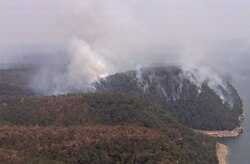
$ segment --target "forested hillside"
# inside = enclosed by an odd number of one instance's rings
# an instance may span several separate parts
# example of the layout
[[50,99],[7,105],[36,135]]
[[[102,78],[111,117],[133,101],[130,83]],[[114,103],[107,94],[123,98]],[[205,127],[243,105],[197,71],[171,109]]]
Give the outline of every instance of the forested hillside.
[[185,164],[190,163],[217,163],[215,151],[215,141],[202,135],[194,133],[177,122],[166,113],[166,111],[142,101],[136,98],[118,94],[88,94],[86,95],[72,95],[41,97],[21,97],[1,98],[0,103],[0,159],[5,162],[20,163],[37,163],[41,162],[52,163],[153,163],[181,163]]
[[[224,79],[223,84],[214,86],[212,89],[209,85],[211,79],[207,79],[201,83],[195,75],[189,72],[188,74],[179,68],[175,67],[153,67],[134,71],[130,71],[123,73],[118,73],[101,80],[100,82],[96,83],[97,92],[115,92],[124,93],[128,95],[133,95],[162,107],[175,117],[180,122],[189,127],[197,129],[208,130],[224,130],[233,129],[239,125],[239,120],[238,118],[242,111],[242,102],[236,90]],[[200,86],[195,83],[200,83]]]
[[[106,78],[101,80],[95,84],[97,92],[119,92],[131,96],[131,95],[152,103],[166,110],[180,122],[189,127],[197,129],[208,130],[222,130],[233,129],[239,125],[238,117],[242,111],[242,102],[237,92],[230,83],[224,80],[224,86],[217,86],[216,90],[214,90],[208,85],[209,81],[204,81],[200,87],[196,85],[197,80],[194,74],[190,74],[186,75],[182,69],[175,67],[155,67],[151,68],[147,68],[135,71],[130,71],[109,76]],[[39,93],[32,90],[29,84],[32,78],[36,73],[33,67],[27,67],[25,68],[16,68],[0,70],[0,97],[13,96],[26,96],[39,95]]]

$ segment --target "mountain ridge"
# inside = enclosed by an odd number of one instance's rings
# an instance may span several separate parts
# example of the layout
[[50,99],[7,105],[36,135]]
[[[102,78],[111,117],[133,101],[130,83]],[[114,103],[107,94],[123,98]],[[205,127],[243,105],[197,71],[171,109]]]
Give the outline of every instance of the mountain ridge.
[[[118,92],[130,95],[134,95],[160,106],[165,109],[177,119],[177,120],[191,128],[206,130],[230,130],[240,125],[238,118],[242,112],[242,101],[237,92],[230,83],[226,81],[222,81],[224,86],[220,85],[211,87],[209,85],[214,84],[206,78],[199,86],[188,77],[183,70],[174,66],[169,67],[155,67],[129,71],[112,75],[100,80],[101,81],[95,84],[97,92]],[[191,74],[193,79],[196,75]],[[223,95],[219,95],[220,92]]]

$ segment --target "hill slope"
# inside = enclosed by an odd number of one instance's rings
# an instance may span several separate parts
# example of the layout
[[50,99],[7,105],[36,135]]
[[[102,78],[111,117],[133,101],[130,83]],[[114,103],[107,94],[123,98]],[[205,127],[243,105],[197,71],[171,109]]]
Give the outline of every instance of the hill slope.
[[42,97],[16,97],[0,99],[0,157],[1,161],[7,161],[15,163],[37,163],[41,162],[52,163],[160,163],[217,163],[215,151],[215,141],[204,136],[193,132],[175,121],[163,110],[137,99],[118,94],[89,94],[85,95],[73,95]]
[[0,99],[1,97],[12,96],[30,96],[34,94],[28,87],[29,80],[31,79],[33,74],[34,74],[34,70],[30,68],[12,68],[10,69],[4,69],[0,70]]
[[[202,82],[197,75],[192,72],[186,72],[176,67],[156,67],[152,68],[148,68],[135,71],[130,71],[113,75],[101,80],[100,82],[96,83],[97,92],[121,92],[130,95],[134,95],[161,107],[173,115],[177,120],[191,128],[206,130],[220,130],[233,129],[239,125],[239,121],[238,118],[242,111],[242,102],[237,92],[227,81],[216,75],[215,79],[204,78]],[[220,84],[215,84],[219,78]],[[200,76],[204,76],[202,73]]]
[[[198,75],[196,71],[188,72],[176,67],[155,67],[153,68],[147,68],[134,71],[130,71],[123,73],[119,73],[108,77],[95,84],[97,92],[119,92],[138,97],[155,104],[166,110],[176,118],[180,122],[192,128],[204,130],[230,130],[239,125],[238,117],[242,111],[242,102],[236,90],[225,80],[217,75],[211,79],[206,78],[201,80],[199,76],[204,76],[203,72]],[[0,97],[13,96],[31,96],[39,93],[32,91],[29,86],[30,81],[36,73],[35,69],[31,67],[27,68],[15,68],[3,70],[0,70]],[[219,85],[215,84],[219,81]]]

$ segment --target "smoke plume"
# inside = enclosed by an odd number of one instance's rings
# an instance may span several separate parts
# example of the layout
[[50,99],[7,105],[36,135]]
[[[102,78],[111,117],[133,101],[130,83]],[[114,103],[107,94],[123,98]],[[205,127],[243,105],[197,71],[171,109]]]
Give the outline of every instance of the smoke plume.
[[186,68],[196,68],[199,72],[194,72],[198,80],[202,81],[208,77],[212,80],[208,83],[213,89],[217,85],[223,85],[220,78],[209,70],[215,70],[226,76],[231,75],[237,79],[250,78],[248,72],[249,68],[250,50],[249,32],[250,3],[244,0],[234,1],[219,1],[212,0],[206,1],[184,0],[169,1],[161,0],[155,1],[147,0],[141,1],[129,0],[125,1],[119,0],[107,0],[103,1],[95,0],[74,1],[64,0],[44,0],[35,3],[31,0],[16,1],[2,0],[0,4],[0,47],[1,67],[11,67],[18,64],[32,64],[36,69],[36,73],[30,84],[31,88],[38,92],[46,94],[54,94],[81,91],[79,92],[95,91],[91,83],[106,75],[137,68],[159,65],[176,65]]
[[[54,68],[50,66],[46,67],[42,66],[35,75],[31,83],[31,86],[36,92],[46,94],[62,94],[70,92],[92,92],[96,89],[91,85],[95,82],[100,78],[103,78],[108,75],[108,67],[106,62],[97,52],[93,51],[90,47],[85,41],[76,38],[71,41],[69,51],[67,57],[69,61],[65,64],[60,66],[63,68],[57,67]],[[40,84],[39,87],[37,87],[37,84]]]

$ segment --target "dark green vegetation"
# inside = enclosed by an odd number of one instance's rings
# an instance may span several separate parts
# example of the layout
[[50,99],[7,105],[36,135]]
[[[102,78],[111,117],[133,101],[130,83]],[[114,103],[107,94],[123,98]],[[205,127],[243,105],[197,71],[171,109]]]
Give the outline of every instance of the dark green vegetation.
[[219,88],[227,100],[224,104],[215,91],[209,88],[206,82],[200,88],[185,77],[181,69],[174,67],[151,68],[112,75],[96,84],[97,93],[84,95],[78,94],[72,94],[60,96],[35,97],[33,92],[29,88],[29,82],[36,71],[29,68],[0,70],[0,162],[7,163],[129,163],[178,163],[189,164],[218,163],[215,152],[215,140],[196,133],[181,124],[197,129],[210,130],[233,129],[239,124],[238,117],[242,110],[242,103],[237,91],[226,81],[227,91],[223,87]]
[[99,92],[114,92],[123,93],[129,95],[133,95],[161,107],[167,111],[180,122],[189,127],[192,128],[204,130],[229,130],[233,129],[239,125],[239,120],[238,118],[242,111],[242,102],[236,90],[225,80],[224,82],[227,87],[226,90],[221,86],[217,87],[223,94],[228,101],[224,103],[222,101],[215,91],[209,88],[206,81],[203,84],[200,88],[187,78],[184,72],[180,69],[176,67],[157,67],[155,68],[150,68],[137,71],[131,71],[124,73],[120,73],[110,76],[96,84],[97,90]]
[[215,141],[203,135],[197,134],[178,123],[167,114],[166,111],[151,105],[135,98],[130,98],[124,95],[116,94],[88,94],[86,95],[73,95],[42,97],[13,97],[0,99],[0,158],[1,162],[20,163],[179,163],[188,164],[217,163],[215,151]]
[[[223,103],[218,95],[204,83],[200,89],[188,79],[184,77],[184,74],[182,70],[176,67],[157,67],[153,68],[143,69],[139,71],[130,71],[126,73],[121,73],[110,76],[107,78],[96,84],[97,92],[119,92],[130,96],[132,95],[150,102],[166,110],[180,122],[189,127],[204,130],[229,130],[233,129],[239,125],[238,117],[242,111],[242,102],[237,92],[229,83],[225,81],[228,91],[221,89],[222,93],[227,97],[229,101],[225,103]],[[36,71],[35,71],[33,67],[27,68],[15,68],[3,70],[0,70],[0,97],[13,96],[30,96],[35,95],[33,91],[29,89],[29,83]],[[228,106],[233,102],[232,108]]]
[[[176,103],[170,103],[165,105],[167,109],[176,109],[171,111],[175,118],[176,118],[182,123],[192,128],[204,130],[231,130],[239,126],[239,115],[241,114],[241,110],[230,110],[226,104],[222,104],[220,98],[216,95],[215,95],[214,91],[207,87],[208,86],[203,86],[203,90],[200,95],[195,97],[191,97],[185,100],[181,100]],[[239,108],[237,109],[242,109],[242,105],[240,100]]]

